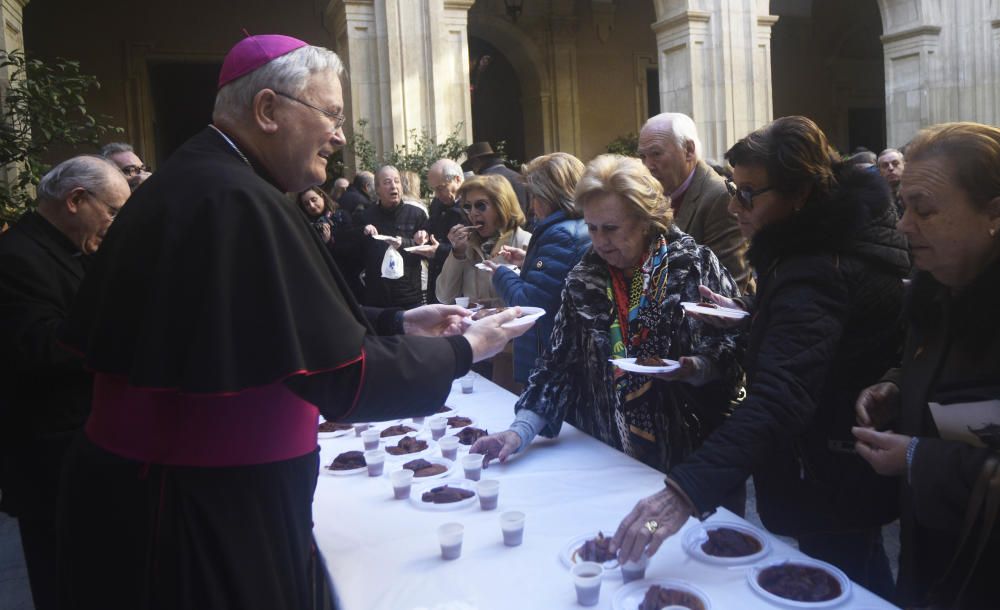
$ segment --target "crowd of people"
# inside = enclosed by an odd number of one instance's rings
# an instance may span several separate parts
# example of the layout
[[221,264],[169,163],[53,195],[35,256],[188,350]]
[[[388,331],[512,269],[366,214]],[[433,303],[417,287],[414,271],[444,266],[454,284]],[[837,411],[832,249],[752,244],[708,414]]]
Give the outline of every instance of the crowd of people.
[[[17,516],[37,608],[333,608],[336,595],[312,538],[311,502],[318,469],[317,416],[344,423],[428,415],[472,366],[519,395],[509,429],[480,438],[471,450],[502,462],[540,436],[556,437],[564,421],[665,474],[664,484],[625,514],[610,546],[623,559],[652,554],[691,517],[704,519],[722,505],[742,514],[746,480],[753,477],[763,524],[887,599],[909,607],[984,608],[997,597],[988,566],[1000,564],[1000,339],[1000,129],[970,122],[931,126],[898,150],[842,156],[815,122],[799,115],[779,118],[733,143],[721,168],[704,159],[695,122],[679,112],[652,116],[639,133],[637,158],[602,154],[586,163],[566,152],[551,152],[512,170],[484,141],[466,149],[467,171],[453,158],[434,161],[424,176],[388,165],[329,182],[328,158],[344,145],[343,66],[335,53],[286,36],[262,35],[238,42],[223,63],[212,121],[153,173],[127,143],[59,163],[40,182],[37,207],[0,237],[0,346],[3,509]],[[901,517],[900,577],[894,581],[880,528]],[[637,373],[614,364],[624,358],[676,360],[671,372]],[[702,302],[748,314],[729,318],[688,311],[681,304]],[[533,327],[505,328],[525,305],[546,311]],[[470,325],[472,308],[510,308]]]

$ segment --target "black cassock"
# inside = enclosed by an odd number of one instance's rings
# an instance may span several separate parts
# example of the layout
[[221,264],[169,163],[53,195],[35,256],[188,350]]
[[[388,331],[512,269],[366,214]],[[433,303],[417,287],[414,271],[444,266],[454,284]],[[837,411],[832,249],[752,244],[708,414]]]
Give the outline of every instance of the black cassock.
[[302,609],[322,605],[322,571],[312,539],[311,503],[319,465],[315,437],[316,409],[333,421],[373,421],[434,412],[448,395],[452,379],[468,371],[472,352],[465,339],[387,336],[395,327],[395,310],[362,309],[354,300],[328,252],[303,215],[257,164],[249,165],[220,133],[209,127],[188,142],[134,194],[111,228],[81,289],[64,340],[81,351],[95,373],[94,410],[69,459],[60,514],[64,600],[69,608],[163,608]]

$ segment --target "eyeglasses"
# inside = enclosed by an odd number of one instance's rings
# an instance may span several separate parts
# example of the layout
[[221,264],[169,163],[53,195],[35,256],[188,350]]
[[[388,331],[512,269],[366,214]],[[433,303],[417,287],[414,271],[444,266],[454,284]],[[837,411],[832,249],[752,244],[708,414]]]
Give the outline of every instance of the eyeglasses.
[[756,197],[774,189],[770,186],[756,190],[747,188],[740,188],[731,180],[726,179],[725,183],[730,196],[735,198],[746,210],[751,211],[753,208],[752,200]]
[[309,103],[288,94],[275,90],[274,93],[278,95],[303,105],[317,111],[332,121],[333,121],[335,129],[341,129],[345,123],[347,118],[345,114],[337,114],[313,105]]
[[121,207],[116,207],[109,204],[96,195],[96,194],[89,190],[83,189],[90,197],[103,205],[107,209],[107,213],[111,221],[114,221],[120,211]]
[[146,165],[136,166],[138,165],[128,165],[120,168],[123,173],[126,177],[134,177],[139,175],[144,172],[150,173],[151,169]]
[[489,200],[478,200],[471,203],[463,203],[462,207],[466,212],[470,212],[474,207],[478,212],[483,213],[485,212],[490,204]]

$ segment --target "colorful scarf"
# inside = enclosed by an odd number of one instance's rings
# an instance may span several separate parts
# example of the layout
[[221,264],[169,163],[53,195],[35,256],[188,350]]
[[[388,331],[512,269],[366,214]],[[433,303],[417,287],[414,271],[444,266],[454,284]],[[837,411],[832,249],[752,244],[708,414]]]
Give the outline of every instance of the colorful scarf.
[[[610,329],[613,358],[667,357],[670,346],[670,336],[660,336],[661,318],[667,294],[667,245],[664,235],[659,235],[652,243],[626,286],[625,274],[620,269],[610,268],[607,296],[616,309]],[[657,442],[653,417],[659,407],[656,392],[650,392],[653,380],[647,376],[630,373],[615,368],[615,389],[619,398],[615,416],[623,448],[626,453],[643,461],[654,458]]]

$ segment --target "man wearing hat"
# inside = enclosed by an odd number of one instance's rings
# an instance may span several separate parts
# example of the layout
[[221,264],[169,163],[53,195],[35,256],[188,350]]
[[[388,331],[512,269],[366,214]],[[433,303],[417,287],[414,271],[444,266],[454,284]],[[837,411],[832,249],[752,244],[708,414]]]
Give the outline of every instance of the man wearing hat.
[[236,44],[223,63],[212,124],[188,141],[132,196],[135,201],[117,219],[83,285],[63,340],[82,353],[94,375],[92,413],[66,462],[59,527],[61,592],[65,607],[117,609],[186,608],[285,610],[325,607],[331,604],[326,572],[313,542],[311,504],[320,460],[316,439],[318,415],[341,421],[371,421],[432,413],[447,396],[453,379],[466,373],[473,362],[493,356],[518,332],[499,327],[516,315],[507,311],[458,335],[463,309],[439,304],[406,311],[362,309],[350,294],[342,275],[304,216],[285,196],[324,182],[328,157],[345,144],[341,61],[333,52],[284,36],[251,36]]
[[466,149],[467,164],[477,175],[498,174],[504,176],[512,186],[525,216],[531,224],[533,217],[529,196],[522,175],[518,172],[507,167],[500,156],[494,152],[489,142],[475,142]]

